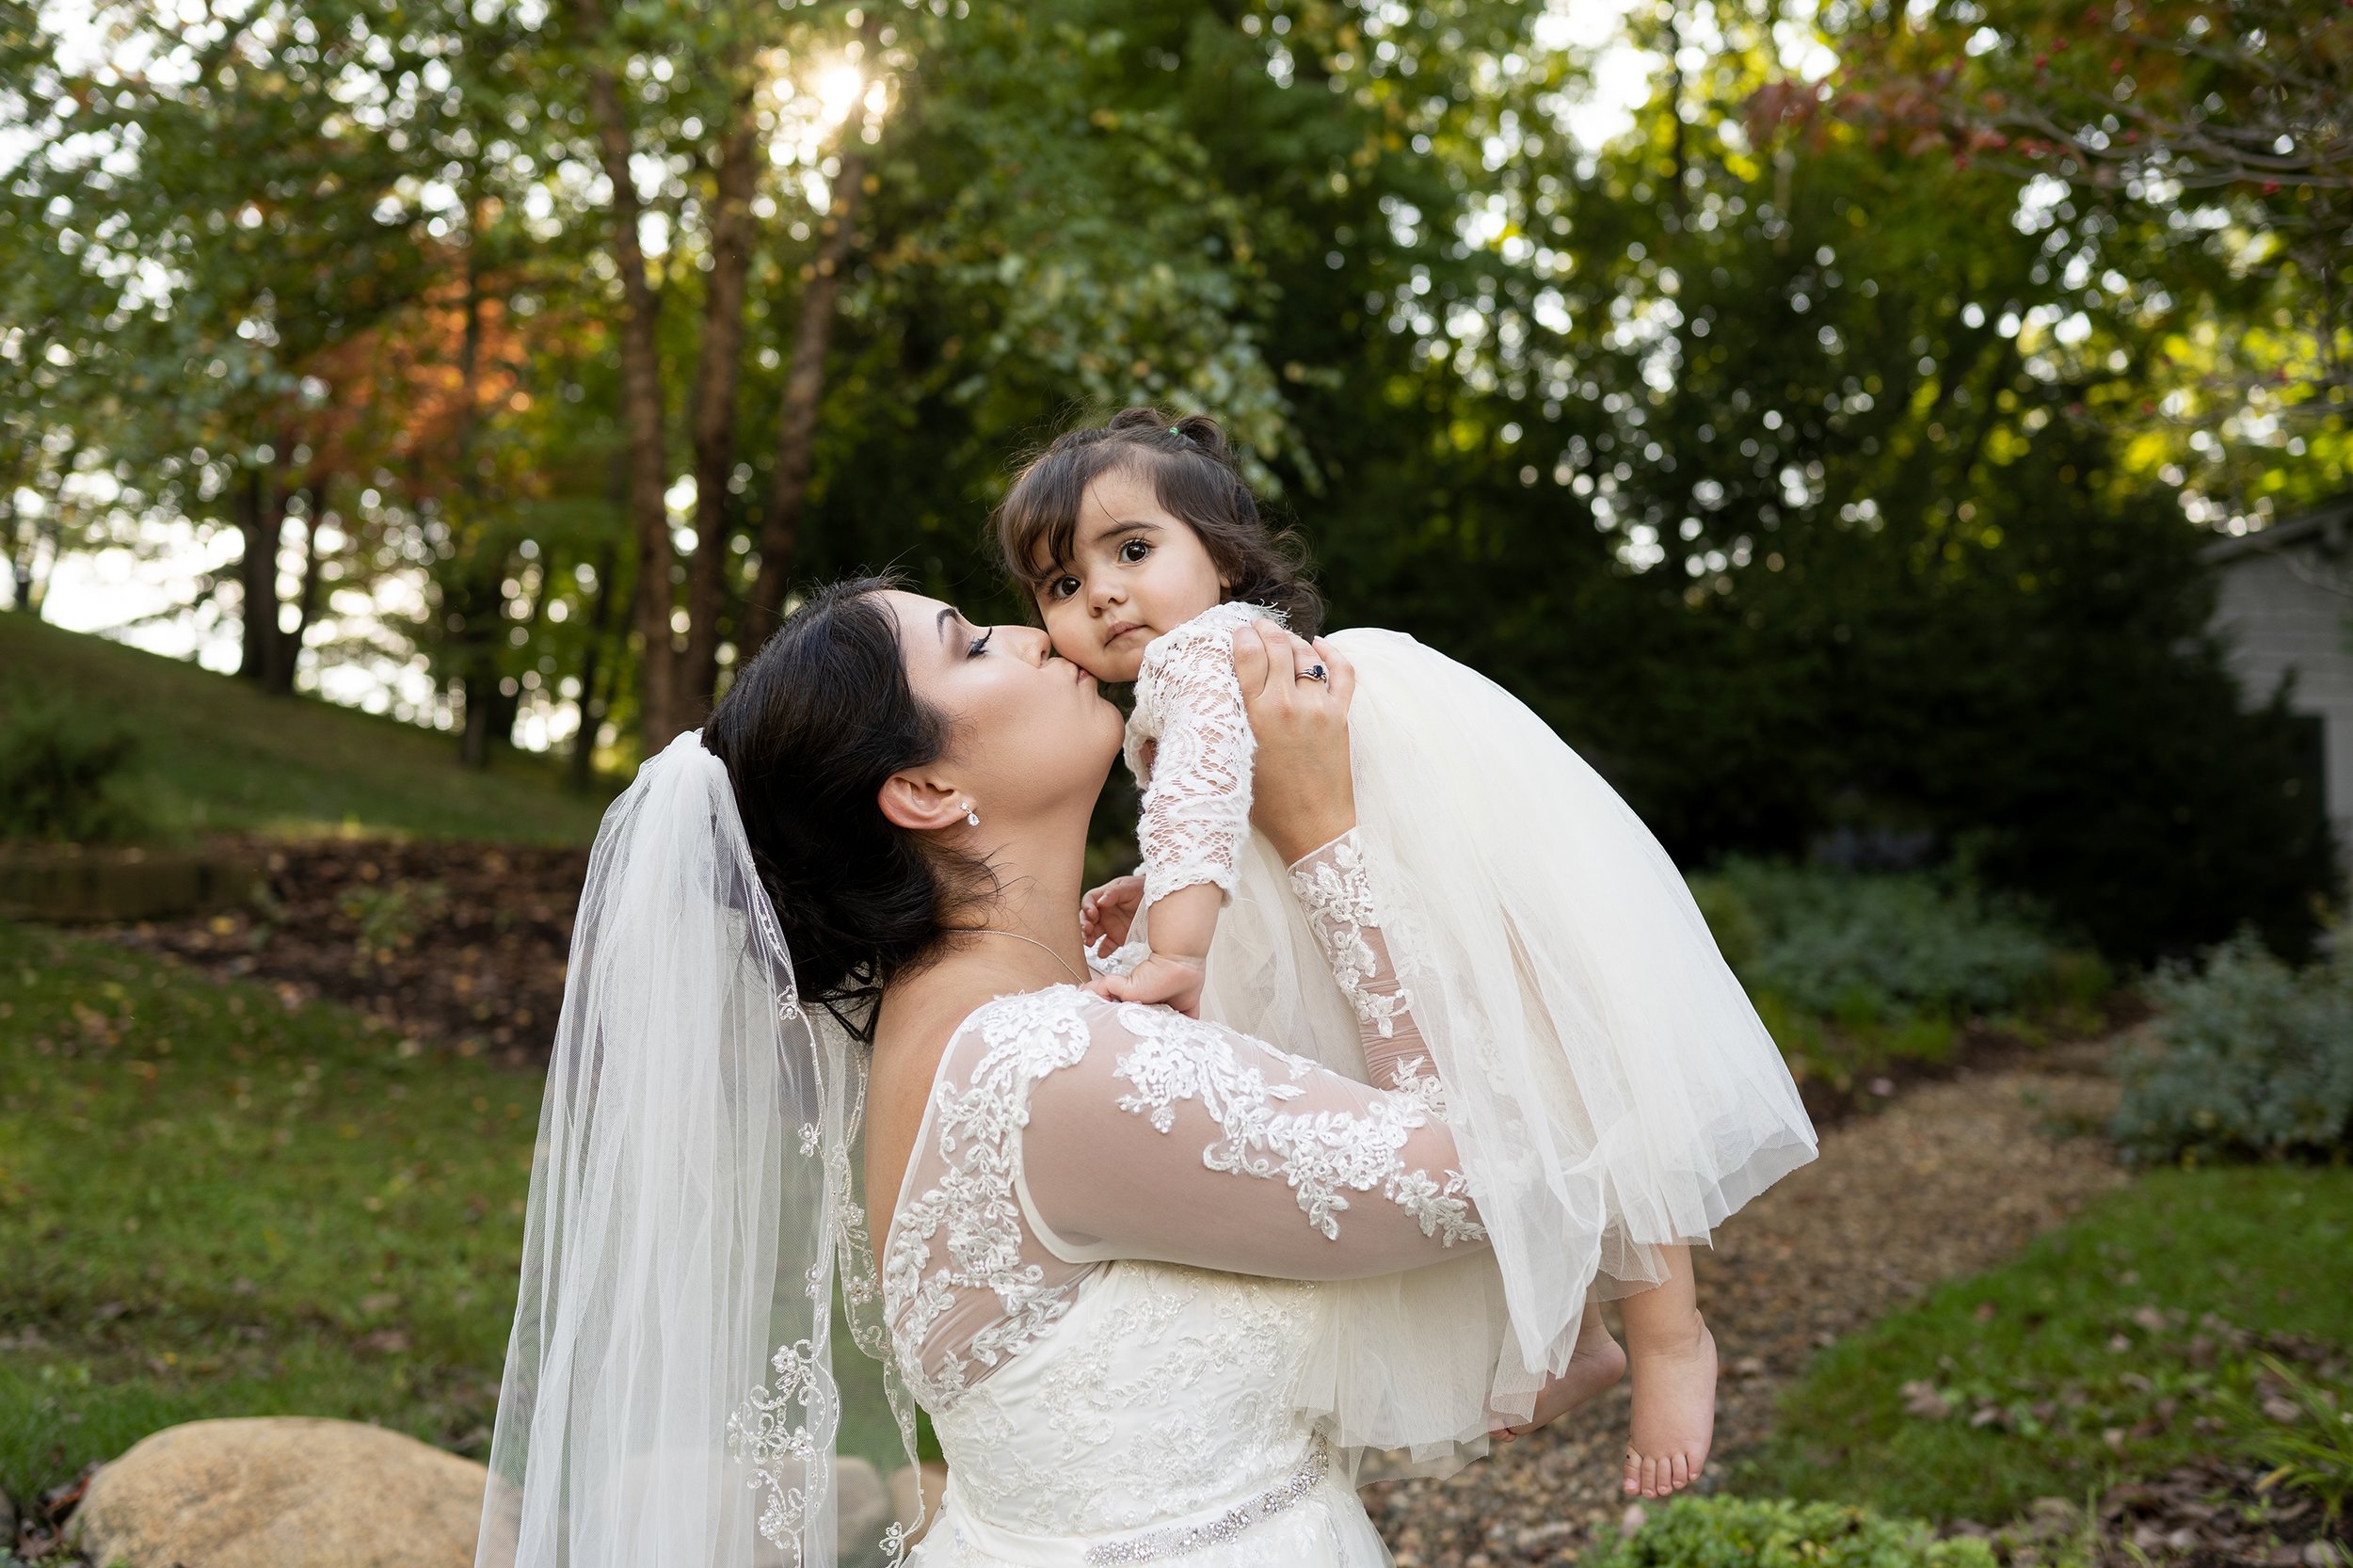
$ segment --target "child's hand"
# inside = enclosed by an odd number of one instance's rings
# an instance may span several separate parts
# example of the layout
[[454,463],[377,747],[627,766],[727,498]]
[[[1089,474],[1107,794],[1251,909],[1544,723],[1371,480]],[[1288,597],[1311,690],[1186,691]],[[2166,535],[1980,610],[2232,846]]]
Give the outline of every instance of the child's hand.
[[1144,888],[1142,876],[1133,874],[1117,877],[1085,894],[1080,910],[1081,934],[1090,949],[1096,948],[1107,936],[1113,950],[1126,944]]
[[1094,993],[1112,1000],[1168,1005],[1190,1017],[1197,1017],[1206,967],[1203,959],[1154,952],[1127,976],[1099,975],[1087,988]]

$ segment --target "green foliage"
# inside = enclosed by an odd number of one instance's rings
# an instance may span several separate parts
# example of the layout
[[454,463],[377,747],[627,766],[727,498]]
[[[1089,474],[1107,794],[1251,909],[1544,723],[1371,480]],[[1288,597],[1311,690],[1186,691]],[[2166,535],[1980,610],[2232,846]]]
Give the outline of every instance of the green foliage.
[[135,777],[140,751],[137,736],[120,725],[61,701],[23,702],[0,718],[0,838],[61,843],[112,843],[138,839],[152,830],[148,815],[126,787]]
[[[296,1413],[377,1422],[477,1457],[487,1449],[511,1312],[540,1087],[538,1077],[412,1042],[361,1015],[325,1004],[291,1007],[262,984],[212,984],[112,946],[0,925],[0,1246],[10,1261],[0,1292],[0,1492],[29,1498],[165,1425],[211,1416]],[[844,1448],[888,1462],[897,1443],[874,1366],[846,1350],[836,1367],[845,1390]]]
[[[586,80],[612,68],[645,175],[665,486],[723,445],[690,525],[721,582],[680,588],[668,607],[728,636],[774,508],[780,411],[845,150],[865,167],[840,297],[791,563],[800,581],[888,563],[986,619],[1024,613],[990,568],[978,522],[1012,456],[1085,405],[1156,399],[1227,415],[1322,560],[1337,623],[1396,625],[1496,676],[1593,757],[1684,864],[1790,854],[1857,812],[1930,828],[1992,887],[2032,894],[2067,934],[2125,962],[2190,951],[2249,922],[2294,953],[2336,882],[2327,825],[2285,709],[2249,714],[2207,638],[2206,529],[2345,487],[2344,390],[2301,400],[2293,440],[2249,399],[2254,381],[2336,361],[2301,349],[2317,296],[2274,242],[2333,232],[2300,193],[2060,175],[2022,202],[2022,167],[1915,155],[1911,137],[1843,120],[1788,75],[1773,11],[1638,3],[1625,24],[1659,72],[1622,135],[1587,147],[1560,120],[1604,57],[1560,41],[1536,5],[1455,0],[1406,8],[1080,0],[1016,7],[611,8],[557,8],[538,25],[512,7],[289,0],[284,24],[184,39],[169,8],[141,0],[108,12],[121,50],[189,48],[188,80],[90,70],[28,13],[0,36],[24,160],[0,203],[0,233],[26,264],[0,282],[0,312],[24,348],[0,357],[0,496],[22,481],[44,504],[0,520],[23,563],[104,472],[121,507],[214,529],[330,517],[323,591],[402,578],[421,609],[311,653],[321,662],[424,659],[477,712],[633,722],[629,643],[640,551],[668,533],[624,519],[618,279]],[[1898,65],[2006,81],[2073,22],[2046,0],[1934,5],[1917,28],[1875,3],[1817,12],[1816,44],[1852,60],[1878,47],[1993,51]],[[871,141],[844,150],[798,72],[829,68],[858,54],[889,100]],[[739,247],[712,232],[728,137],[751,115],[765,149]],[[749,256],[739,341],[703,355],[726,254]],[[2233,127],[2271,112],[2234,65],[2197,122]],[[2188,90],[2140,73],[2112,83],[2084,51],[2058,62],[2105,93]],[[703,365],[741,370],[705,414]],[[168,299],[147,292],[154,257],[174,273]]]
[[1714,1496],[1678,1498],[1639,1531],[1585,1560],[1601,1568],[1993,1568],[1996,1559],[1988,1545],[1977,1540],[1939,1540],[1921,1520],[1887,1518],[1863,1508],[1833,1503]]
[[1891,1061],[1938,1062],[1947,1058],[1961,1026],[1976,1018],[1995,1018],[2027,1030],[2091,1028],[2111,977],[2096,956],[2060,947],[2027,909],[1949,876],[1855,872],[1737,858],[1692,880],[1693,894],[1726,956],[1799,1076],[1822,1078],[1842,1090]]
[[2248,1433],[2249,1453],[2269,1467],[2274,1482],[2311,1494],[2322,1501],[2328,1522],[2336,1523],[2353,1504],[2353,1405],[2279,1357],[2267,1354],[2259,1358],[2262,1368],[2279,1390],[2269,1409],[2260,1409],[2239,1400],[2234,1406],[2239,1427]]
[[2143,1161],[2329,1159],[2353,1154],[2353,945],[2340,943],[2335,955],[2297,971],[2269,954],[2251,933],[2243,933],[2212,952],[2202,970],[2170,965],[2152,981],[2149,993],[2160,1011],[2153,1045],[2132,1053],[2122,1064],[2123,1096],[2109,1130],[2129,1156]]
[[2127,1477],[2153,1475],[2217,1453],[2285,1464],[2281,1442],[2316,1433],[2265,1357],[2290,1364],[2300,1386],[2353,1409],[2353,1171],[2273,1169],[2157,1171],[2097,1203],[2004,1267],[1939,1288],[1918,1305],[1895,1313],[1824,1351],[1784,1397],[1776,1429],[1741,1484],[1938,1519],[2012,1519],[2039,1496],[2083,1497]]
[[268,697],[245,682],[16,616],[0,616],[0,722],[56,692],[79,712],[101,714],[138,737],[146,773],[136,796],[164,835],[230,829],[283,832],[345,831],[524,842],[586,842],[600,820],[604,798],[562,790],[555,768],[544,760],[506,755],[487,772],[461,768],[446,740],[427,730],[312,699]]
[[1957,1016],[2003,1013],[2051,997],[2057,984],[2057,947],[2041,923],[2004,901],[1990,898],[1966,884],[1922,874],[1849,873],[1735,858],[1712,875],[1719,901],[1749,912],[1754,925],[1770,934],[1738,968],[1742,975],[1813,1012],[1867,1021],[1922,1008]]

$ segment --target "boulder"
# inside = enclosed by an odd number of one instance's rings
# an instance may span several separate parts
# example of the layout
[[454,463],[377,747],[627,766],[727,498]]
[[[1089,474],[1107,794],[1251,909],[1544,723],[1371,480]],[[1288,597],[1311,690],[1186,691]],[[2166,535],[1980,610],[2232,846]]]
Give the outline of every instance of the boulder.
[[145,1438],[94,1477],[72,1521],[74,1544],[96,1562],[146,1568],[472,1568],[488,1478],[485,1467],[401,1434],[360,1423],[307,1417],[205,1419],[164,1430]]
[[880,1542],[894,1517],[884,1481],[876,1466],[863,1458],[843,1455],[835,1462],[835,1492],[837,1511],[837,1543],[839,1561],[849,1566],[881,1561]]
[[947,1466],[940,1462],[925,1462],[919,1470],[912,1466],[902,1466],[889,1477],[888,1489],[892,1516],[904,1526],[915,1521],[918,1506],[916,1489],[920,1479],[922,1521],[908,1532],[905,1543],[911,1546],[922,1539],[937,1516],[948,1475]]

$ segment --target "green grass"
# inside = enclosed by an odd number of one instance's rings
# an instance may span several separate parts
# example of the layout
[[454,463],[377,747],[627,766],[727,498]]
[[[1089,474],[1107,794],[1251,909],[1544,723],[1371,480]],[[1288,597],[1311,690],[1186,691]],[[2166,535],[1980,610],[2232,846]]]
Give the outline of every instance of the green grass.
[[223,830],[300,833],[325,831],[543,843],[586,842],[595,833],[605,799],[565,792],[553,760],[507,754],[484,772],[463,768],[452,736],[307,697],[272,697],[244,681],[91,636],[65,632],[19,614],[0,614],[0,715],[25,700],[60,700],[120,724],[140,739],[139,801],[170,837]]
[[2260,1451],[2300,1427],[2265,1420],[2261,1406],[2297,1393],[2262,1370],[2265,1351],[2287,1351],[2290,1373],[2350,1409],[2345,1352],[2353,1348],[2353,1170],[2242,1169],[2155,1172],[2103,1200],[2006,1267],[1941,1288],[1922,1302],[1826,1349],[1785,1397],[1776,1434],[1739,1477],[1738,1490],[1860,1503],[1892,1513],[2000,1523],[2044,1496],[2076,1499],[2127,1477],[2155,1475],[2205,1454]]
[[[541,1080],[451,1053],[399,1054],[398,1038],[333,1005],[287,1009],[265,986],[212,983],[108,946],[0,922],[0,1490],[25,1498],[168,1424],[223,1415],[307,1414],[376,1422],[480,1458],[486,1451],[513,1297]],[[846,1402],[843,1448],[886,1462],[896,1449],[872,1366],[848,1349],[837,1359]]]

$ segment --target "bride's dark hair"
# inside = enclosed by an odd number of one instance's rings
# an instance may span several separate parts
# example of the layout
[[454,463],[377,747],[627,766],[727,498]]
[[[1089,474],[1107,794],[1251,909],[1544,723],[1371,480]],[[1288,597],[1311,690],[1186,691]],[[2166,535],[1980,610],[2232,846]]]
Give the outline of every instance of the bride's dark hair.
[[812,593],[742,669],[705,724],[703,744],[727,768],[756,866],[792,957],[795,984],[804,1006],[827,1006],[862,1037],[871,1037],[873,1007],[886,984],[932,957],[952,911],[988,885],[984,862],[942,849],[885,818],[876,795],[892,774],[938,760],[952,739],[949,719],[916,695],[906,676],[896,619],[875,595],[899,584],[888,578],[840,582]]

